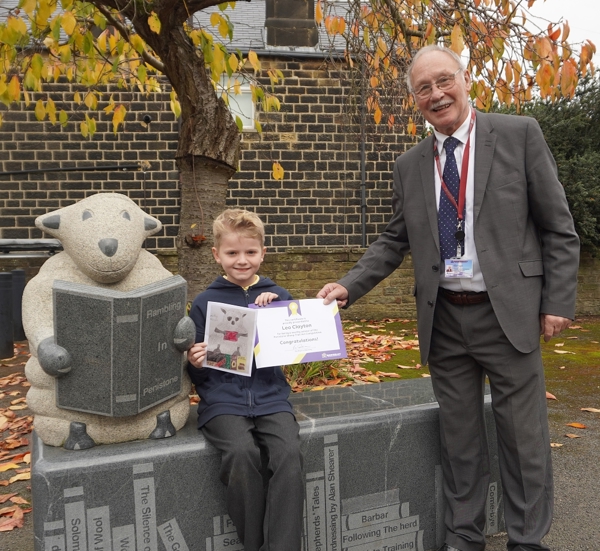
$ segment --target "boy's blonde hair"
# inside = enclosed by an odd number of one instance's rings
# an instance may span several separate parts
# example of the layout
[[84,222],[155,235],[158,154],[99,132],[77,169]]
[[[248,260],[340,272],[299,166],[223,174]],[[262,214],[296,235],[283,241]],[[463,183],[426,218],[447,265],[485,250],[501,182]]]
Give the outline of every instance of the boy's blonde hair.
[[234,232],[246,237],[259,239],[262,246],[264,246],[265,234],[264,225],[260,218],[255,214],[249,211],[242,209],[227,209],[220,214],[214,221],[213,226],[214,245],[217,249],[220,246],[222,237],[227,233]]

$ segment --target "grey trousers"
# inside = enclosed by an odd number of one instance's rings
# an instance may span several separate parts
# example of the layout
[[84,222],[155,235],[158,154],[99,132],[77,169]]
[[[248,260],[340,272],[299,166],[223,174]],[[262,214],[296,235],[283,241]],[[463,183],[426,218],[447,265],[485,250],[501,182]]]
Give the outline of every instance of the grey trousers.
[[[304,486],[302,472],[302,458],[299,439],[299,427],[292,414],[283,412],[254,418],[232,415],[217,416],[206,423],[202,429],[204,435],[209,442],[222,452],[220,478],[226,487],[227,509],[246,551],[300,551],[304,500]],[[267,460],[266,466],[268,481],[266,487],[263,475],[264,469],[261,460],[261,449]]]
[[503,489],[503,502],[509,551],[534,551],[549,550],[541,541],[551,526],[553,507],[553,483],[543,369],[540,348],[526,355],[516,350],[505,336],[489,302],[467,306],[450,304],[440,293],[436,305],[429,362],[434,391],[439,404],[444,491],[447,504],[446,519],[446,543],[462,551],[482,551],[485,546],[485,504],[490,475],[489,456],[483,410],[484,382],[487,375],[491,386],[492,406],[497,430],[500,472]]

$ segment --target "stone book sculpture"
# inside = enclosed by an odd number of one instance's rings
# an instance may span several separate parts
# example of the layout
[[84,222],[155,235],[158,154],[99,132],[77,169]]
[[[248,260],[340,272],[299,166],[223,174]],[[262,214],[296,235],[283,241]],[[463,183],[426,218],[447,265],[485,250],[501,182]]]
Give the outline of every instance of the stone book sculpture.
[[80,366],[57,380],[56,403],[57,407],[113,417],[135,415],[176,395],[182,390],[183,367],[182,352],[174,345],[174,336],[177,324],[185,316],[186,302],[186,282],[181,276],[174,276],[126,292],[58,280],[53,283],[54,321],[56,344],[67,350],[74,366]]

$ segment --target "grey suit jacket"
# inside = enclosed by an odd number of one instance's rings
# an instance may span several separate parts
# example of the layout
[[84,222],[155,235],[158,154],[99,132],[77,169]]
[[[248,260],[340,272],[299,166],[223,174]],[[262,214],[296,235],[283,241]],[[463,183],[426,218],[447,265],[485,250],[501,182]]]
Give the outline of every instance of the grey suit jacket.
[[[557,177],[556,165],[537,122],[533,118],[477,112],[475,149],[474,238],[481,269],[494,311],[506,336],[517,350],[527,353],[539,346],[539,313],[547,313],[573,319],[579,261],[579,242],[562,186]],[[410,250],[413,259],[421,359],[427,363],[441,267],[434,178],[433,137],[429,137],[396,159],[393,179],[392,216],[385,230],[350,271],[338,282],[349,290],[349,305],[365,294],[397,268]]]

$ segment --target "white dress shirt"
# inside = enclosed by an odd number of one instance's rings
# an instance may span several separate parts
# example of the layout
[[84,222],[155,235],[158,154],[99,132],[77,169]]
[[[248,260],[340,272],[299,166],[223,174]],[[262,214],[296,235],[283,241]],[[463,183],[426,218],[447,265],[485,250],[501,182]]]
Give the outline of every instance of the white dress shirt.
[[[465,233],[463,259],[473,260],[473,278],[446,278],[444,267],[440,268],[440,286],[455,291],[471,291],[480,292],[486,290],[475,247],[473,218],[474,188],[475,146],[476,121],[471,131],[468,171],[466,188],[464,229]],[[463,156],[468,139],[468,135],[471,116],[471,111],[466,119],[453,135],[460,143],[456,148],[454,153],[459,172],[462,168]],[[439,132],[435,131],[442,172],[445,164],[446,154],[443,144],[447,136]],[[441,191],[441,181],[438,169],[434,165],[436,199],[438,211]]]

